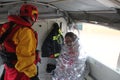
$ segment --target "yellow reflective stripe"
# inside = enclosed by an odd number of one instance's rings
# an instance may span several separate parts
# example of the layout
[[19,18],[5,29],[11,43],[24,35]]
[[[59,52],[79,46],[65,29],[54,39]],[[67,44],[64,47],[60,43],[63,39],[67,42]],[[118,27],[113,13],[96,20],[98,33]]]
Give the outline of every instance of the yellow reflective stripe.
[[32,15],[37,14],[38,14],[38,11],[34,10],[32,11]]
[[57,53],[53,55],[55,56],[53,57],[57,57],[61,54]]
[[53,36],[53,40],[57,40],[57,36]]
[[56,36],[53,36],[53,40],[58,40],[58,39],[60,36],[61,34],[62,36],[62,32],[59,28],[58,32],[60,33]]
[[58,39],[60,35],[59,33],[57,36],[53,36],[53,40],[58,40]]
[[58,30],[61,35],[62,35],[62,31],[60,29]]
[[57,40],[58,43],[61,44],[61,42],[59,38],[62,36],[62,31],[60,29],[58,30],[59,34],[55,36],[53,36],[53,40]]

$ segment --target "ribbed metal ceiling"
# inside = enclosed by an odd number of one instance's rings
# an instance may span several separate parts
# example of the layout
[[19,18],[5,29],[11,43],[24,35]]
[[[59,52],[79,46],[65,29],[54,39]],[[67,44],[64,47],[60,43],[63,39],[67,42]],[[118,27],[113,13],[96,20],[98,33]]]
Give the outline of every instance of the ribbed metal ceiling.
[[30,3],[37,6],[39,10],[39,19],[53,18],[64,17],[68,22],[68,23],[72,21],[76,22],[79,21],[83,21],[87,22],[96,21],[100,24],[106,24],[107,22],[107,26],[111,26],[113,28],[120,29],[120,8],[120,0],[0,0],[0,21],[8,19],[7,18],[7,16],[9,12],[15,13],[15,10],[18,13],[20,5],[26,3]]

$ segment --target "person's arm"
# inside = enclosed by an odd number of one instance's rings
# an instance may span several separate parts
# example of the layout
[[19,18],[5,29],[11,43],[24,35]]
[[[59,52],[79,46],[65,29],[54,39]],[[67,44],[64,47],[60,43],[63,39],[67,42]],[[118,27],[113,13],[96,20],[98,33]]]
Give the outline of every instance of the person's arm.
[[15,43],[16,45],[17,43],[16,52],[17,58],[18,60],[15,66],[16,69],[20,72],[24,72],[29,78],[34,77],[37,73],[37,69],[35,63],[34,65],[35,57],[36,44],[36,40],[33,31],[28,28],[20,28],[20,29],[16,35],[15,34],[16,38],[14,39]]

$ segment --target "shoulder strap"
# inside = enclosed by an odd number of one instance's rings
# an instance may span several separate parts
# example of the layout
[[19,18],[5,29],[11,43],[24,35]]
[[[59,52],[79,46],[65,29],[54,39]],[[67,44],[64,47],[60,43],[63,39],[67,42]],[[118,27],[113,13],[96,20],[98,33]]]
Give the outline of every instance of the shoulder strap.
[[10,26],[6,31],[0,38],[0,44],[2,44],[8,35],[8,33],[9,35],[12,30],[14,23],[13,22],[9,22],[9,26]]

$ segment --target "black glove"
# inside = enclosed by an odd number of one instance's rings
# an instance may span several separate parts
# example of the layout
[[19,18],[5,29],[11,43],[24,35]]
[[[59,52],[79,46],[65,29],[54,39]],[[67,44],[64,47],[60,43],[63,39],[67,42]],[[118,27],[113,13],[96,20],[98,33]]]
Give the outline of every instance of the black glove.
[[30,80],[40,80],[37,75],[35,76],[30,78]]
[[56,65],[54,64],[48,63],[47,66],[46,71],[47,73],[51,73],[56,67]]

